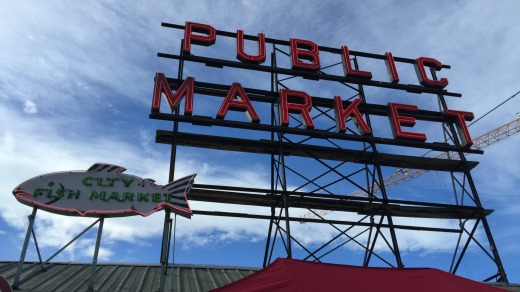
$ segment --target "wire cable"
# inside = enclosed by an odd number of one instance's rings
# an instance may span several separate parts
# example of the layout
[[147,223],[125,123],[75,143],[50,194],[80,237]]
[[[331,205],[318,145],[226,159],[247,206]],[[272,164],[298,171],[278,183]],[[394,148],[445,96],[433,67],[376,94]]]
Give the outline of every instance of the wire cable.
[[[519,94],[520,94],[520,90],[513,95],[505,100],[501,103],[489,111],[479,118],[468,125],[468,127],[469,127],[477,122],[495,110],[513,98]],[[424,157],[430,153],[434,151],[433,150],[429,150],[429,151],[422,155],[422,157]]]
[[510,100],[516,96],[520,93],[520,91],[519,91],[515,93],[515,94],[508,98],[504,101],[495,107],[479,118],[468,125],[468,127],[474,124],[492,112]]

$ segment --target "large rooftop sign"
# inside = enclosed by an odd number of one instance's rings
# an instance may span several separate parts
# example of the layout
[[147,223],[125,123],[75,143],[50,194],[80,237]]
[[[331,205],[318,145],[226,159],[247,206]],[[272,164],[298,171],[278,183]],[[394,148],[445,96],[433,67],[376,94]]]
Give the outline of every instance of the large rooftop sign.
[[[462,146],[471,146],[472,142],[466,123],[474,118],[473,113],[460,110],[446,109],[441,112],[434,112],[419,109],[416,105],[389,102],[385,105],[368,104],[362,98],[348,99],[337,94],[328,98],[314,97],[302,90],[285,88],[275,92],[244,88],[240,82],[233,82],[230,86],[198,82],[191,76],[183,80],[167,78],[164,74],[157,72],[152,102],[152,114],[153,118],[229,127],[304,135],[309,135],[346,140],[374,142],[378,143],[428,148],[420,144],[428,140],[428,136],[419,129],[411,129],[416,123],[417,119],[439,122],[452,122],[458,127],[458,133]],[[448,78],[437,79],[433,73],[449,66],[443,65],[439,60],[429,57],[421,57],[414,59],[397,58],[390,52],[380,55],[351,51],[346,44],[337,49],[322,47],[312,41],[292,38],[288,42],[266,38],[262,32],[255,36],[246,36],[241,29],[235,33],[221,32],[206,24],[187,22],[184,27],[168,24],[163,25],[176,28],[184,28],[184,38],[180,55],[176,55],[160,53],[159,56],[202,63],[215,67],[231,67],[304,77],[307,79],[335,81],[421,93],[432,93],[451,96],[461,96],[443,89],[448,85]],[[218,35],[236,38],[236,61],[211,58],[192,55],[193,45],[211,46],[216,43]],[[271,66],[261,65],[266,59],[266,42],[287,45],[290,51],[290,68],[279,67],[273,61]],[[198,93],[224,96],[220,108],[215,108],[214,117],[201,117],[195,114],[194,102]],[[351,56],[359,56],[380,60],[382,66],[387,68],[388,80],[374,81],[372,72],[358,68],[351,60]],[[328,107],[334,109],[335,123],[324,128],[335,128],[335,133],[316,128],[310,111],[316,106]],[[366,114],[384,115],[389,118],[388,127],[392,130],[393,139],[373,136],[373,130],[364,118]],[[320,52],[334,53],[343,66],[343,76],[321,73]],[[253,102],[269,102],[277,105],[279,124],[269,125],[261,119]],[[401,84],[396,62],[408,63],[414,66],[417,76],[417,85]],[[160,113],[163,96],[172,110],[178,107],[184,98],[184,107],[183,114],[172,114]],[[250,122],[228,120],[227,115],[231,111],[244,112]],[[290,127],[290,114],[299,114],[303,128]],[[254,53],[246,52],[244,46],[245,40],[257,41],[258,48]],[[354,123],[356,130],[359,134],[350,134],[347,123],[351,119]]]
[[[270,189],[260,182],[246,186],[230,185],[194,185],[189,199],[197,201],[266,207],[253,214],[207,210],[193,210],[193,214],[269,220],[264,256],[264,267],[276,256],[293,258],[293,241],[301,248],[295,256],[318,262],[342,245],[365,249],[356,260],[350,253],[343,261],[370,266],[374,260],[392,267],[403,267],[397,229],[421,231],[459,233],[459,238],[454,248],[450,272],[456,273],[470,243],[477,240],[474,235],[481,222],[490,244],[478,244],[485,257],[493,255],[492,276],[505,280],[506,276],[485,217],[492,212],[481,205],[470,171],[478,163],[466,160],[465,153],[484,153],[471,147],[472,141],[466,122],[474,118],[472,113],[448,107],[445,96],[461,97],[460,93],[448,92],[447,65],[434,56],[407,58],[395,56],[390,52],[377,54],[355,51],[345,44],[334,47],[322,46],[311,40],[291,38],[287,40],[272,39],[261,33],[246,35],[241,29],[235,32],[221,31],[207,24],[188,22],[183,25],[163,23],[165,27],[180,30],[178,53],[158,53],[159,57],[178,60],[178,69],[174,77],[157,72],[152,98],[150,119],[173,121],[172,130],[157,130],[156,142],[171,145],[170,175],[174,174],[179,146],[229,152],[237,153],[235,163],[259,164],[262,172],[262,162],[270,163]],[[420,189],[410,188],[394,192],[386,192],[390,185],[383,174],[398,168],[445,172],[451,174],[456,203],[447,203],[439,196],[430,193],[418,195]],[[291,234],[291,221],[328,224],[337,235],[319,247],[307,245]],[[351,221],[322,218],[323,211],[348,211]],[[450,154],[440,159],[421,155],[423,151],[409,148],[420,148]],[[448,229],[443,222],[452,218],[465,223]],[[394,217],[406,217],[406,225],[394,224]],[[314,217],[293,217],[302,211]],[[336,252],[335,262],[345,255]]]
[[86,171],[72,171],[58,172],[41,175],[25,181],[13,190],[13,194],[19,202],[51,212],[65,215],[97,217],[101,216],[110,217],[117,217],[137,215],[146,216],[163,209],[165,205],[178,214],[189,218],[192,214],[186,196],[189,192],[193,183],[195,174],[177,180],[163,186],[155,184],[153,180],[142,178],[124,173],[126,169],[115,165],[100,163],[96,163]]

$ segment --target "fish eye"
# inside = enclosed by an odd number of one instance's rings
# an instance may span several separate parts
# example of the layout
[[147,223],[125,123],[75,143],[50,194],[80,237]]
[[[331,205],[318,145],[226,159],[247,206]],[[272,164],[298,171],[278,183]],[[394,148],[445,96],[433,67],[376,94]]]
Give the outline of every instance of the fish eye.
[[50,187],[54,186],[54,181],[53,183],[52,181],[48,183],[49,188]]

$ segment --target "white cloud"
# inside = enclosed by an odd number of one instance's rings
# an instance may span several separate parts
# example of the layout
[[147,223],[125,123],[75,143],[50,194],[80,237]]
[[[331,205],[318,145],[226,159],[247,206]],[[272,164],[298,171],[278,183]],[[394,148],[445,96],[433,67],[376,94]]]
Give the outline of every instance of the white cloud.
[[38,110],[36,105],[32,100],[28,100],[24,102],[24,107],[23,109],[25,113],[30,114],[34,114],[38,112]]
[[[63,170],[79,170],[88,168],[93,162],[110,162],[130,169],[126,172],[155,179],[165,184],[169,166],[167,153],[149,157],[143,157],[144,149],[122,141],[104,139],[91,144],[88,133],[82,140],[70,139],[67,134],[56,129],[53,122],[35,118],[22,120],[8,128],[0,129],[0,159],[3,163],[3,175],[6,179],[0,188],[6,199],[0,207],[1,217],[10,225],[22,231],[27,227],[27,216],[31,209],[17,202],[10,193],[15,186],[25,180],[40,174]],[[143,239],[160,238],[162,231],[163,217],[162,213],[146,217],[112,218],[105,221],[104,238],[109,241],[125,241],[135,243]],[[37,233],[46,235],[37,241],[43,247],[61,247],[95,220],[95,219],[60,216],[39,210],[36,223]],[[228,223],[237,221],[224,218],[218,219],[202,216],[189,222],[187,228],[190,232],[179,231],[180,236],[186,236],[188,242],[200,242],[202,235],[222,228],[219,240],[228,242],[245,237],[240,230],[251,229],[256,223],[239,222],[238,225]],[[237,169],[231,169],[224,167],[217,167],[191,160],[183,160],[177,169],[178,177],[198,171],[197,181],[204,183],[232,184],[239,180],[236,173]],[[241,182],[246,185],[255,185],[264,180],[261,173],[245,170],[237,172],[247,177]],[[8,108],[0,106],[1,123],[12,120],[16,114]],[[71,256],[81,249],[81,245],[75,244],[67,249],[67,254]],[[108,246],[104,252],[107,257],[111,254]],[[193,201],[192,207],[197,208],[201,204]],[[85,240],[92,240],[93,234]],[[252,228],[256,233],[259,229]]]

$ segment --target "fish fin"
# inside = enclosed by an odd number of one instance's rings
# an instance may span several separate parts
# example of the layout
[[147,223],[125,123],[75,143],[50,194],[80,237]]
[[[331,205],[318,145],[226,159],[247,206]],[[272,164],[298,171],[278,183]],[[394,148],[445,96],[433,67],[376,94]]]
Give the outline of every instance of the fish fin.
[[196,174],[192,174],[187,176],[169,183],[163,186],[163,190],[170,192],[179,193],[177,192],[182,192],[187,194],[191,188],[192,184],[193,185]]
[[105,163],[95,163],[86,171],[91,172],[106,172],[121,173],[127,170],[126,169],[126,168],[119,166],[111,164]]
[[173,194],[171,201],[164,206],[168,207],[176,213],[189,219],[191,218],[192,212],[187,197],[190,191],[194,181],[196,174],[193,174],[169,183],[163,187],[163,191],[169,192]]

